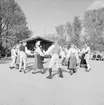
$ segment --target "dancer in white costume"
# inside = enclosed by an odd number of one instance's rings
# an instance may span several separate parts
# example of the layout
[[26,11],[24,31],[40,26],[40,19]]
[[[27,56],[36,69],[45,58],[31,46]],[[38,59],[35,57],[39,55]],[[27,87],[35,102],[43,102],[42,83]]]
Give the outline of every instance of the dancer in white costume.
[[68,68],[70,71],[69,72],[71,75],[76,72],[76,69],[78,61],[77,62],[78,58],[78,51],[77,51],[75,46],[73,45],[75,44],[72,44],[70,49],[69,50],[67,55],[68,61]]
[[55,64],[57,68],[58,68],[59,76],[59,77],[63,78],[63,76],[61,68],[59,66],[59,61],[58,63],[60,52],[61,50],[59,45],[57,41],[50,47],[49,48],[45,53],[45,55],[51,55],[51,60],[50,60],[48,68],[49,68],[49,76],[46,78],[51,79],[52,79],[52,68]]
[[34,72],[31,72],[34,74],[36,70],[41,70],[42,74],[44,72],[43,61],[42,63],[42,58],[44,55],[44,54],[41,49],[40,45],[40,41],[37,42],[35,48],[36,46],[34,53],[34,68],[33,66]]
[[90,48],[86,43],[85,46],[85,50],[83,51],[85,54],[85,58],[87,65],[87,71],[90,71],[91,69],[89,62],[90,58]]
[[16,55],[17,49],[16,51],[16,47],[15,44],[11,50],[11,55],[12,61],[10,67],[11,70],[13,68],[16,67],[16,61],[17,53]]
[[63,66],[67,66],[68,65],[67,54],[68,52],[67,45],[64,45],[61,49],[61,55],[62,59],[61,63]]
[[19,54],[20,58],[19,69],[20,73],[22,70],[21,71],[22,67],[22,62],[23,64],[23,68],[25,74],[25,72],[26,67],[27,55],[25,54],[32,55],[33,55],[30,50],[28,50],[26,46],[26,42],[21,42],[21,44],[19,48]]

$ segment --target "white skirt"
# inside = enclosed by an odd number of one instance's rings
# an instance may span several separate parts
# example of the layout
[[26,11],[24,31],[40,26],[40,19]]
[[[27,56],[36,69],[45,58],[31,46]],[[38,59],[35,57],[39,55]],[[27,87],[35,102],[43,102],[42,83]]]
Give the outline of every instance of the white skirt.
[[27,58],[27,56],[25,52],[21,51],[20,50],[19,56],[20,54],[20,58]]

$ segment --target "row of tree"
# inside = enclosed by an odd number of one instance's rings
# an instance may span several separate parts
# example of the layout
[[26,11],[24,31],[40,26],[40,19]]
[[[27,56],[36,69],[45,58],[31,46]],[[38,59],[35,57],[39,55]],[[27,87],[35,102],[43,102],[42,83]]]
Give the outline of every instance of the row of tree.
[[[78,47],[82,47],[84,43],[88,43],[90,45],[91,49],[91,50],[95,51],[96,50],[102,52],[100,51],[104,51],[104,8],[99,8],[101,9],[94,10],[90,10],[85,12],[84,15],[83,19],[81,21],[80,17],[76,16],[74,17],[73,22],[66,22],[66,24],[61,24],[55,27],[57,35],[61,40],[60,42],[64,44],[68,44],[68,46],[72,43],[73,43]],[[54,34],[52,34],[50,38],[51,38],[55,39],[56,35]]]
[[52,33],[54,34],[49,34],[45,36],[53,40],[55,40],[57,37],[59,39],[59,43],[62,45],[67,44],[68,46],[72,43],[73,43],[78,47],[80,47],[82,42],[82,40],[81,36],[82,38],[81,34],[82,26],[82,22],[78,16],[75,16],[72,23],[70,22],[69,21],[64,24],[61,24],[55,27],[56,31],[56,34]]
[[[84,43],[88,43],[91,47],[92,50],[95,50],[104,51],[104,8],[99,8],[101,9],[85,11],[83,20],[79,19],[81,18],[77,16],[74,17],[73,22],[66,22],[66,24],[61,24],[55,27],[58,39],[60,39],[60,44],[67,44],[68,46],[72,43],[74,43],[77,47],[81,47],[83,44]],[[32,33],[29,29],[27,25],[27,23],[25,15],[22,10],[20,6],[19,6],[15,0],[0,0],[0,45],[1,47],[0,51],[3,52],[5,51],[6,55],[7,54],[13,45],[19,41],[24,39],[30,37],[31,33]],[[54,40],[56,39],[56,35],[54,34],[50,34],[52,35],[48,35],[49,38]],[[85,29],[84,31],[84,35],[82,34],[82,30]]]
[[66,42],[66,44],[71,45],[69,44],[73,43],[77,46],[80,47],[81,38],[80,40],[80,37],[82,36],[80,36],[82,28],[82,24],[80,18],[77,16],[75,16],[72,23],[70,22],[66,22],[66,24],[64,25],[59,25],[55,27],[57,34],[57,35],[61,37],[62,40],[63,38]]
[[93,50],[104,51],[104,8],[99,8],[101,9],[93,10],[92,10],[85,12],[84,21],[83,22],[85,29],[85,35],[86,33],[85,39],[89,44]]
[[32,33],[28,27],[25,15],[21,8],[15,0],[0,0],[0,47],[1,45],[0,50],[1,52],[6,54],[7,55],[13,45],[19,41],[26,38],[30,37],[31,33]]

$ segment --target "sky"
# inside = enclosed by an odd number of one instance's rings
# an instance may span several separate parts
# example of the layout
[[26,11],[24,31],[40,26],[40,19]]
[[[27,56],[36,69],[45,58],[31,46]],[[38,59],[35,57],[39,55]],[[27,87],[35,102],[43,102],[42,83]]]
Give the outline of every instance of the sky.
[[30,29],[32,30],[33,34],[33,36],[44,36],[44,34],[53,33],[55,33],[55,26],[62,24],[65,24],[67,21],[72,22],[74,16],[80,16],[82,17],[84,13],[84,11],[95,1],[93,0],[16,0],[17,2],[21,7],[26,16],[29,28]]

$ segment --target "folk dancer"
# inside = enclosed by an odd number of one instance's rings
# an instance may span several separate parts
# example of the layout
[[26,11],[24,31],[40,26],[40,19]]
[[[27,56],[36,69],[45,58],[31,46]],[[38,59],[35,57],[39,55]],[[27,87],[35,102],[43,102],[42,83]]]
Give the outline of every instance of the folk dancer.
[[21,68],[22,70],[22,63],[23,65],[23,69],[25,74],[26,65],[27,57],[27,55],[25,54],[32,55],[31,51],[27,49],[26,44],[26,42],[21,42],[21,44],[19,48],[19,52],[20,60],[19,67],[19,71],[22,72]]
[[80,57],[81,61],[80,59],[80,67],[82,67],[87,68],[87,64],[85,58],[85,47],[83,46],[81,50]]
[[80,56],[81,52],[79,48],[75,46],[73,47],[76,49],[76,53],[77,63],[77,67],[81,66],[80,65]]
[[68,51],[67,46],[65,44],[61,49],[61,53],[60,54],[62,58],[62,62],[61,63],[63,66],[67,66],[68,64],[68,62],[66,58]]
[[78,56],[77,58],[78,54],[77,55],[78,52],[75,47],[73,43],[71,46],[71,49],[70,47],[67,55],[68,61],[68,68],[70,71],[69,72],[71,76],[73,73],[76,73],[77,63],[78,58],[77,60]]
[[16,68],[19,69],[20,59],[19,52],[19,48],[21,44],[18,42],[16,45],[16,55],[17,53],[16,62]]
[[16,46],[15,44],[11,50],[11,55],[12,61],[10,67],[10,69],[15,68],[16,64],[16,56],[17,58],[16,50]]
[[44,53],[43,53],[40,45],[40,41],[39,40],[36,44],[34,54],[34,67],[33,65],[34,72],[31,72],[34,74],[36,70],[41,70],[42,73],[44,73],[43,61],[42,63],[43,59],[42,59],[44,55]]
[[48,75],[47,79],[52,79],[52,68],[55,64],[58,69],[59,77],[63,78],[63,76],[61,68],[60,69],[58,61],[59,59],[60,51],[61,51],[60,47],[57,40],[56,42],[55,40],[55,44],[54,42],[53,45],[49,47],[49,48],[45,53],[45,55],[51,55],[51,57],[48,68],[49,68],[49,77]]
[[86,43],[85,46],[85,50],[83,51],[85,54],[85,58],[87,66],[87,71],[90,71],[91,69],[89,62],[90,58],[90,48]]

